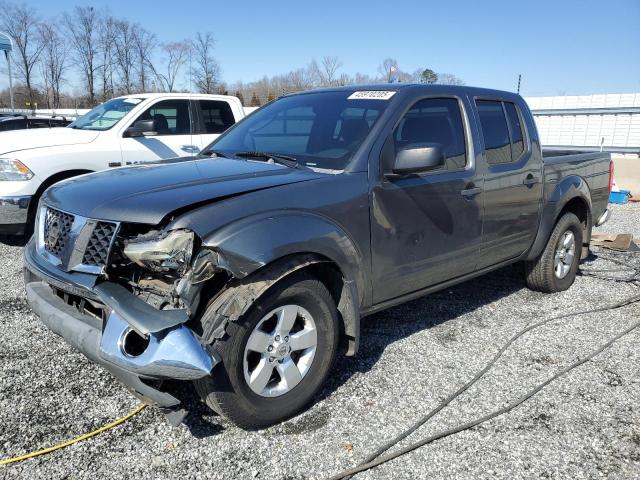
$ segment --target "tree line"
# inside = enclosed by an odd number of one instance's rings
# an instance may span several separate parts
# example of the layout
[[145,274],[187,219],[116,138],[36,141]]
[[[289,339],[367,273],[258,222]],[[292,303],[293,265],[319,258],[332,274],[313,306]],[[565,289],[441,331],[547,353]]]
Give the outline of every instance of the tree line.
[[386,83],[393,81],[405,83],[418,83],[460,85],[464,85],[464,81],[455,75],[448,73],[438,73],[428,68],[420,68],[410,72],[404,71],[398,68],[398,61],[394,58],[386,58],[380,64],[375,75],[364,74],[359,72],[352,75],[341,71],[344,63],[336,56],[325,56],[319,61],[314,59],[307,65],[284,74],[265,76],[260,80],[246,83],[238,82],[225,86],[225,90],[240,98],[245,106],[259,106],[284,94],[314,88],[330,86],[361,85],[367,84]]
[[[264,77],[258,81],[227,84],[223,82],[221,68],[214,56],[215,38],[211,32],[197,32],[195,38],[168,42],[162,40],[141,25],[89,6],[77,6],[55,19],[42,19],[35,9],[25,4],[18,4],[0,0],[0,30],[8,34],[14,41],[13,59],[16,103],[20,108],[28,103],[32,108],[87,108],[118,95],[145,92],[195,91],[202,93],[220,93],[237,95],[245,105],[259,106],[283,94],[317,87],[375,83],[384,83],[389,81],[456,84],[464,84],[462,80],[452,74],[435,72],[427,67],[410,72],[401,71],[395,58],[386,58],[380,64],[375,75],[358,73],[351,75],[342,71],[343,63],[337,56],[326,56],[305,66],[283,74]],[[9,106],[9,95],[7,90],[0,92],[0,106]],[[71,82],[71,78],[79,79],[81,83]],[[188,80],[189,86],[185,89],[184,80]]]
[[[188,77],[193,84],[191,88],[204,93],[218,93],[221,87],[221,69],[213,54],[215,39],[211,32],[197,33],[195,38],[165,43],[143,26],[88,6],[76,6],[72,11],[63,13],[60,18],[43,20],[34,8],[24,4],[0,2],[0,30],[8,34],[14,42],[13,60],[17,99],[20,105],[37,103],[40,107],[55,108],[66,106],[88,107],[118,95],[152,91],[175,91],[185,68],[189,69]],[[81,79],[82,88],[70,94],[65,90],[73,73]],[[1,103],[8,103],[2,98]]]

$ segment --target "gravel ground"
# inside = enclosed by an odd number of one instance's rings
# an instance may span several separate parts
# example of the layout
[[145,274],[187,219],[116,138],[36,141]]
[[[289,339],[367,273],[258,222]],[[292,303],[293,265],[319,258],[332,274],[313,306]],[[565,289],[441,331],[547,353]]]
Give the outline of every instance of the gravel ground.
[[[474,375],[513,334],[534,320],[614,302],[636,292],[637,286],[582,276],[569,291],[550,296],[527,290],[517,269],[510,267],[481,278],[370,317],[364,322],[361,352],[354,358],[340,359],[325,390],[309,410],[286,423],[258,432],[245,432],[209,413],[194,400],[195,412],[188,417],[188,424],[173,429],[154,409],[146,409],[130,421],[106,433],[57,452],[0,469],[0,478],[236,478],[281,479],[322,478],[354,465],[378,445],[407,426]],[[468,478],[640,478],[640,329],[632,332],[599,356],[558,380],[515,410],[475,428],[434,443],[357,477],[361,479]],[[113,379],[42,326],[25,304],[21,275],[21,248],[0,245],[0,459],[58,443],[101,426],[135,408],[139,402]],[[485,377],[413,435],[414,440],[472,419],[508,403],[639,319],[640,306],[632,305],[613,311],[555,321],[520,338]],[[614,206],[612,219],[602,230],[609,232],[630,232],[640,239],[640,205]],[[583,268],[607,268],[606,260],[595,258]]]

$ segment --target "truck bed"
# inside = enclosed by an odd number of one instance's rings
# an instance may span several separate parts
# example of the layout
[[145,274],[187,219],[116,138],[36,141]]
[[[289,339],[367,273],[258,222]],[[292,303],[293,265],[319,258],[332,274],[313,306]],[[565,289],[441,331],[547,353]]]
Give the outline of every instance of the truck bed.
[[609,189],[609,165],[611,157],[610,153],[604,152],[583,152],[568,150],[548,150],[542,149],[544,165],[545,199],[549,199],[557,183],[568,177],[571,177],[587,184],[590,195],[593,221],[597,220],[604,212],[608,203]]

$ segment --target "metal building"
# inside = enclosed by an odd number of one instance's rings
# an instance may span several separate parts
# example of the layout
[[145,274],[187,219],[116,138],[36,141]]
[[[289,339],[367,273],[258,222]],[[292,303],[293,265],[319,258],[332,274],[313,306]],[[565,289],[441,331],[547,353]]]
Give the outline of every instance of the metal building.
[[579,96],[529,97],[526,100],[534,116],[543,146],[550,149],[597,150],[601,148],[605,151],[622,154],[640,154],[640,93],[606,94]]

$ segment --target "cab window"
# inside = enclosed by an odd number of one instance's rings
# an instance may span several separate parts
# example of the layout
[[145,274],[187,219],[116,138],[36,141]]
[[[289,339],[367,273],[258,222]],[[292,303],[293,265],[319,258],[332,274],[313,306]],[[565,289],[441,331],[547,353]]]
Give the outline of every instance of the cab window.
[[139,116],[137,120],[154,120],[155,127],[158,135],[187,135],[191,133],[191,120],[188,100],[163,100],[153,105]]
[[517,161],[521,156],[525,150],[524,143],[524,132],[518,107],[514,103],[508,102],[504,102],[505,107],[509,123],[511,135],[512,157],[512,161]]
[[400,149],[409,147],[413,144],[427,143],[437,145],[442,151],[445,157],[445,163],[439,170],[454,170],[466,168],[467,157],[464,126],[459,101],[453,98],[430,98],[421,100],[414,104],[401,120],[395,130],[393,137],[396,152]]
[[487,163],[492,164],[502,164],[511,162],[511,151],[508,126],[501,101],[476,100],[476,103],[481,124],[485,147],[485,151]]
[[223,132],[235,123],[235,119],[229,103],[222,101],[198,100],[203,124],[203,133],[210,134],[218,134]]

